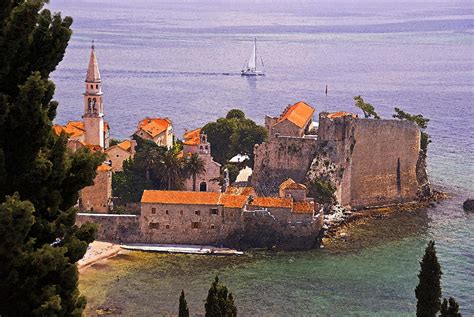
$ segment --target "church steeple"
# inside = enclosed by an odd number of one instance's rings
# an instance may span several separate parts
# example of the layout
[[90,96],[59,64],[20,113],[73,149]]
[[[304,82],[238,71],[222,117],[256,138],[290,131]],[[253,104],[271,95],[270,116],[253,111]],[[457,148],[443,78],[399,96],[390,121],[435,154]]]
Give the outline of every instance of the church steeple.
[[84,115],[83,115],[85,127],[85,142],[92,145],[99,145],[104,149],[104,123],[103,119],[104,113],[102,95],[101,78],[98,64],[95,52],[95,47],[93,42],[91,49],[90,57],[85,82],[86,87],[84,95]]

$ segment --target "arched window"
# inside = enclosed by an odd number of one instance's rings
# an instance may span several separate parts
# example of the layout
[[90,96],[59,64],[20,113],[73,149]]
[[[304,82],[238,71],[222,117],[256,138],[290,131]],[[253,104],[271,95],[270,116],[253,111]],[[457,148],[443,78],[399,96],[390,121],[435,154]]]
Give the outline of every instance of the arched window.
[[94,114],[95,113],[97,113],[96,102],[96,98],[93,98],[93,106],[92,106]]
[[201,182],[200,185],[200,191],[202,192],[206,192],[207,190],[207,183],[205,182]]
[[92,98],[88,98],[88,110],[87,108],[88,113],[91,113],[92,112],[91,99]]

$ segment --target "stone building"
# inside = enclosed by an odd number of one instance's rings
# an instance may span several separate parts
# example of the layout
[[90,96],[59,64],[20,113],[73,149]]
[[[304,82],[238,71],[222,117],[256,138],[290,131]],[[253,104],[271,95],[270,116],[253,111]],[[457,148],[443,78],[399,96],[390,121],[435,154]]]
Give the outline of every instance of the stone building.
[[315,109],[301,101],[292,105],[288,105],[280,116],[278,117],[265,116],[265,127],[267,128],[269,136],[278,135],[285,136],[302,137],[306,134],[308,134],[313,127],[312,124],[312,120]]
[[[362,119],[352,113],[340,111],[333,113],[319,113],[319,125],[316,135],[309,136],[305,134],[307,130],[298,130],[298,137],[293,133],[275,133],[275,125],[266,124],[273,136],[267,142],[254,146],[255,160],[252,183],[258,193],[266,195],[276,195],[279,191],[279,185],[289,177],[299,183],[309,183],[316,180],[330,183],[336,188],[335,195],[339,203],[345,207],[357,209],[366,207],[388,205],[413,201],[418,199],[421,184],[426,182],[426,171],[420,167],[420,129],[412,122],[400,120]],[[286,110],[281,118],[288,116]]]
[[174,142],[172,121],[167,118],[148,118],[148,117],[138,122],[137,131],[133,134],[141,138],[155,142],[158,146],[165,146],[171,148]]
[[[221,192],[221,186],[219,185],[220,171],[221,165],[213,160],[211,152],[211,145],[207,139],[207,135],[201,134],[200,129],[195,129],[184,134],[183,149],[183,158],[189,157],[192,154],[197,154],[204,164],[205,172],[197,175],[196,180],[196,190],[198,191]],[[193,191],[193,177],[188,177],[184,183],[184,189],[188,191]]]
[[[268,233],[265,239],[275,239],[291,244],[297,241],[307,246],[310,241],[314,242],[320,231],[322,218],[318,211],[319,207],[310,199],[306,199],[306,188],[302,187],[291,189],[287,186],[281,190],[285,197],[263,197],[248,195],[232,194],[226,193],[202,192],[144,190],[141,203],[140,230],[143,242],[156,243],[163,243],[232,245],[247,241],[254,246],[264,239],[257,237],[263,230]],[[292,243],[285,240],[291,236]],[[243,193],[252,192],[247,189]],[[305,239],[309,241],[300,242]]]
[[94,180],[93,185],[83,188],[80,192],[79,207],[81,211],[87,211],[101,213],[107,213],[112,207],[111,201],[112,193],[112,189],[111,185],[112,181],[112,170],[110,166],[106,164],[102,164],[96,169],[97,174]]
[[123,171],[123,162],[128,159],[132,158],[135,154],[136,141],[132,140],[126,140],[106,149],[105,152],[108,158],[111,165],[112,172]]

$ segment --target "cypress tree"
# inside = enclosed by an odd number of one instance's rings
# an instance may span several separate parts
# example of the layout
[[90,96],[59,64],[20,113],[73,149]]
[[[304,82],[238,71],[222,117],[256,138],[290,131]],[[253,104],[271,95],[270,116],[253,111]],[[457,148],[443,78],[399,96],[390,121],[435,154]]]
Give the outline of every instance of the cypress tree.
[[415,290],[417,301],[417,317],[431,317],[436,316],[436,313],[440,310],[441,300],[441,292],[440,279],[442,274],[440,266],[437,259],[434,241],[430,241],[426,249],[422,260],[420,263],[421,268],[418,276],[419,278],[419,283]]
[[231,293],[229,294],[226,286],[219,283],[218,277],[216,275],[215,281],[211,284],[211,288],[209,289],[208,294],[205,305],[205,317],[233,317],[237,316],[237,309],[234,302],[234,299]]
[[189,311],[187,303],[185,297],[184,291],[183,289],[179,298],[179,312],[178,316],[181,317],[189,317]]
[[67,138],[64,134],[58,137],[52,132],[52,124],[58,105],[53,99],[55,87],[49,76],[63,58],[71,33],[72,18],[52,13],[43,7],[48,0],[2,0],[0,4],[0,296],[0,316],[80,316],[85,305],[85,299],[81,297],[77,288],[78,274],[76,263],[84,254],[89,243],[93,241],[95,228],[88,225],[78,228],[74,225],[76,214],[75,205],[78,199],[78,191],[84,187],[92,184],[97,166],[104,158],[85,149],[72,154],[66,149]]
[[461,317],[461,313],[459,311],[459,306],[457,303],[454,298],[450,297],[448,302],[445,297],[441,305],[440,316],[441,317]]

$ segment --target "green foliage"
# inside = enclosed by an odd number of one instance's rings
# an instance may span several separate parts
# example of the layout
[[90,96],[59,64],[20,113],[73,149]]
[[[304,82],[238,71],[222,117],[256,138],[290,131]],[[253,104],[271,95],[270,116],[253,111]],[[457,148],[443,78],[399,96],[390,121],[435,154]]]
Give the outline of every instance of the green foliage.
[[209,289],[208,294],[205,305],[205,317],[233,317],[237,316],[237,311],[232,294],[228,292],[227,287],[219,283],[218,277],[216,275],[215,281],[211,284],[211,288]]
[[78,228],[74,225],[76,216],[75,205],[78,199],[78,191],[93,182],[96,168],[104,158],[101,154],[93,154],[88,149],[71,154],[66,149],[66,135],[56,136],[51,128],[59,104],[52,100],[55,88],[54,83],[47,78],[63,58],[71,33],[72,18],[64,18],[43,8],[46,1],[8,1],[0,4],[0,238],[0,316],[80,316],[85,305],[85,299],[80,296],[77,288],[78,274],[75,262],[83,256],[89,243],[93,240],[96,230],[94,226],[85,226]]
[[[186,160],[179,157],[179,147],[174,147],[170,149],[165,147],[159,146],[153,142],[136,137],[137,144],[135,158],[124,161],[123,166],[123,171],[114,173],[112,180],[112,185],[113,195],[119,198],[122,203],[131,202],[139,202],[144,189],[165,189],[169,190],[182,188],[184,180],[191,172],[191,166],[186,164]],[[193,163],[197,164],[195,157]],[[194,169],[200,166],[193,166]]]
[[448,302],[445,297],[441,305],[440,313],[439,317],[461,317],[461,313],[459,311],[459,306],[455,300],[454,298],[450,297]]
[[440,310],[441,300],[441,292],[440,279],[442,274],[440,266],[437,259],[434,241],[430,241],[426,249],[422,260],[420,263],[421,268],[418,276],[419,278],[419,283],[415,290],[417,301],[417,317],[429,317],[436,316],[436,313]]
[[143,191],[147,189],[154,189],[153,182],[145,177],[143,170],[135,162],[131,157],[130,159],[123,161],[123,171],[113,173],[112,178],[112,184],[113,192],[114,196],[119,197],[122,202],[140,202]]
[[179,312],[178,316],[181,317],[189,317],[189,310],[185,297],[184,291],[183,289],[179,298]]
[[229,111],[228,112],[226,116],[226,119],[244,119],[245,117],[245,115],[243,111],[238,109],[232,109]]
[[311,181],[307,184],[308,186],[308,196],[314,198],[315,202],[322,204],[333,204],[337,201],[334,194],[336,189],[330,182],[322,179],[316,179]]
[[250,158],[250,164],[253,165],[253,149],[255,144],[259,144],[263,142],[267,139],[267,132],[265,128],[256,124],[253,120],[247,119],[242,111],[234,109],[227,113],[226,118],[220,118],[215,122],[211,122],[207,124],[202,128],[202,132],[208,135],[208,140],[212,146],[212,154],[214,159],[221,164],[224,165],[229,159],[238,154],[247,154]]
[[431,143],[430,139],[429,134],[424,131],[427,127],[430,120],[431,119],[424,118],[422,114],[413,115],[406,112],[405,112],[399,108],[395,107],[395,113],[392,117],[397,118],[403,120],[407,120],[413,122],[419,126],[422,131],[421,134],[421,142],[420,146],[423,153],[426,154],[429,143]]
[[364,115],[365,118],[369,118],[372,117],[376,119],[380,119],[379,115],[375,112],[375,109],[371,104],[364,102],[363,98],[359,95],[354,97],[355,102],[355,106],[359,108],[363,111]]
[[122,141],[119,140],[114,138],[111,138],[109,141],[109,146],[111,147],[118,144],[122,142]]

